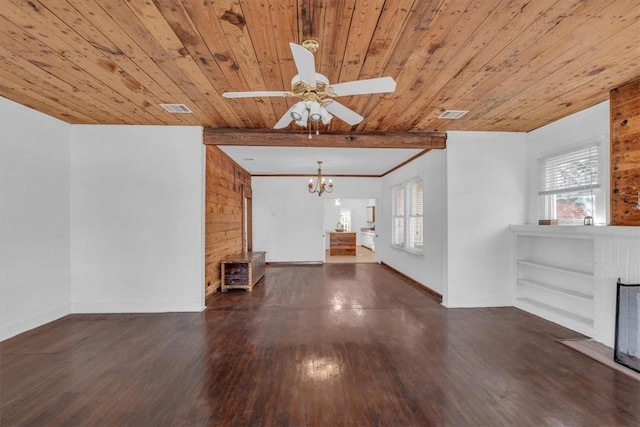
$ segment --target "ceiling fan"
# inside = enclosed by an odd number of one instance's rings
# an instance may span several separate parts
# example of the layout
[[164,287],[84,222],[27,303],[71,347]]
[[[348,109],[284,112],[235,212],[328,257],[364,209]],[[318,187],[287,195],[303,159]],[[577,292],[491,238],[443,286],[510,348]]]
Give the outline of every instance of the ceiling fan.
[[361,80],[335,84],[331,84],[325,76],[316,72],[315,67],[314,55],[320,44],[314,40],[306,40],[301,45],[289,43],[298,74],[293,77],[290,91],[260,91],[238,92],[226,92],[222,95],[227,98],[272,97],[294,97],[302,99],[290,108],[275,125],[275,129],[285,128],[293,120],[297,126],[306,127],[309,121],[328,125],[334,115],[350,125],[356,125],[365,118],[337,101],[333,98],[344,96],[394,92],[396,84],[392,77],[385,77]]

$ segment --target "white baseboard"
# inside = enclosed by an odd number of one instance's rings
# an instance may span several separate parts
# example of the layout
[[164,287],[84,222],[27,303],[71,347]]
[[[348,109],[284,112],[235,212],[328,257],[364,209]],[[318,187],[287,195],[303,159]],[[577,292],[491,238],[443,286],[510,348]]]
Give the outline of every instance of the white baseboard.
[[470,308],[493,307],[501,307],[514,306],[510,298],[501,296],[499,297],[482,297],[460,298],[445,298],[442,304],[448,308]]
[[202,312],[205,308],[201,302],[110,302],[108,303],[71,303],[71,313],[76,314],[113,313],[153,313],[176,312]]
[[54,309],[8,325],[2,325],[0,328],[0,341],[2,341],[22,333],[58,319],[67,315],[70,314],[69,307],[65,306]]

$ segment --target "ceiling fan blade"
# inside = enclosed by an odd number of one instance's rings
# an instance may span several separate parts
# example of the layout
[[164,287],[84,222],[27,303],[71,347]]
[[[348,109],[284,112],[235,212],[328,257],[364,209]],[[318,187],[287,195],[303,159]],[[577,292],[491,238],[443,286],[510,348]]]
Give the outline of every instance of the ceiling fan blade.
[[381,78],[377,78],[353,81],[335,84],[331,86],[336,96],[342,96],[381,93],[386,93],[395,91],[396,83],[392,77],[382,77]]
[[283,97],[288,96],[292,93],[285,91],[248,91],[246,92],[227,92],[223,93],[223,97],[228,98],[240,98],[261,97]]
[[325,107],[327,111],[345,122],[350,125],[356,125],[361,122],[364,118],[357,113],[345,106],[333,100],[332,102],[328,103]]
[[292,110],[293,111],[297,104],[294,104],[280,119],[274,126],[274,129],[280,129],[284,128],[289,125],[289,124],[293,119],[291,115]]
[[290,43],[290,47],[292,52],[294,61],[297,69],[299,78],[303,81],[315,88],[316,84],[316,76],[314,55],[309,51],[303,47],[294,43]]

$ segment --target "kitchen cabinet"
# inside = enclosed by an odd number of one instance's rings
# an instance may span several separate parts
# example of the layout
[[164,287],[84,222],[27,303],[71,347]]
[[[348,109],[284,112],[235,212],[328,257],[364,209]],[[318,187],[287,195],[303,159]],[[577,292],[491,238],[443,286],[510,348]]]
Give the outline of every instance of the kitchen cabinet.
[[375,251],[375,231],[361,231],[361,246],[362,246],[369,249],[373,251]]

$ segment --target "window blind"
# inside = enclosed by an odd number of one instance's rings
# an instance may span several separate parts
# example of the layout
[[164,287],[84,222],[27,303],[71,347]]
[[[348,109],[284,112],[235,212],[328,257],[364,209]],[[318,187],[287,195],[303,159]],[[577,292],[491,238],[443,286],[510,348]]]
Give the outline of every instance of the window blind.
[[404,214],[405,206],[405,191],[404,187],[397,187],[392,190],[393,212],[392,237],[392,245],[399,246],[404,246],[405,240],[404,222],[405,222]]
[[412,249],[419,250],[423,248],[423,184],[421,179],[410,182],[408,186],[409,222],[408,227],[407,246]]
[[548,195],[579,191],[595,189],[600,187],[598,170],[600,151],[598,145],[592,145],[565,153],[544,158],[539,159],[539,195]]

